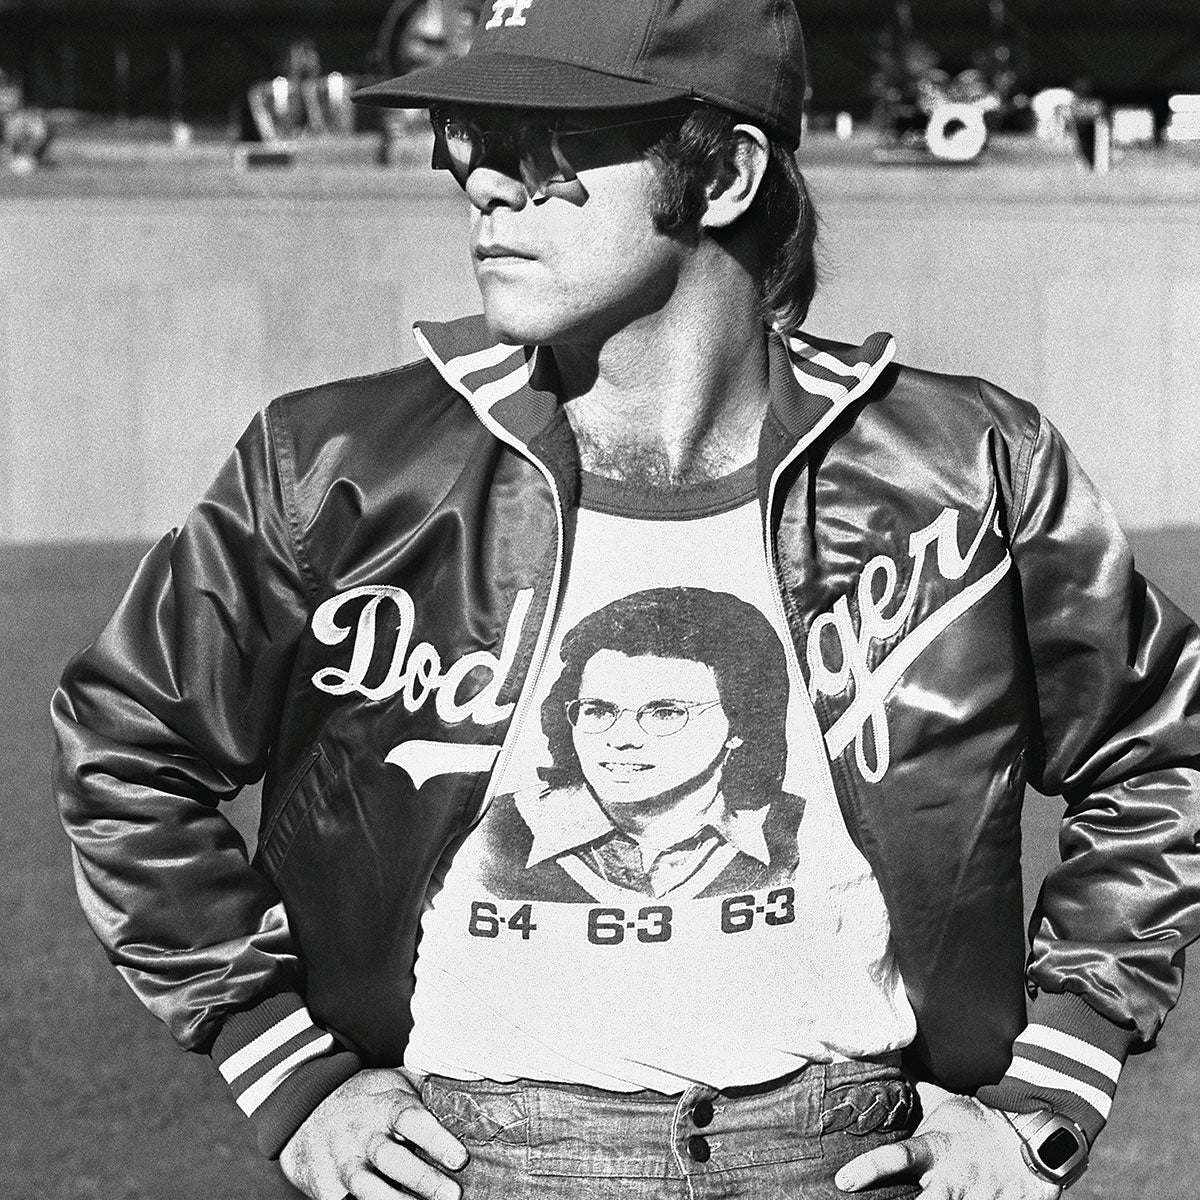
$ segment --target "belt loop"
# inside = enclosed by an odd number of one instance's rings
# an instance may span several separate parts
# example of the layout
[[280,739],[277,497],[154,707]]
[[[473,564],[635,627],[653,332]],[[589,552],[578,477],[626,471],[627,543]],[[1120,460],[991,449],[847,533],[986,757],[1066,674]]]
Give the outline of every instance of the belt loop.
[[672,1117],[672,1138],[677,1139],[687,1122],[687,1117],[693,1101],[693,1094],[696,1090],[694,1086],[689,1085],[680,1095],[676,1104]]
[[832,1064],[822,1063],[820,1067],[820,1087],[814,1114],[816,1131],[819,1136],[823,1136],[825,1132],[827,1109],[831,1100],[832,1084],[832,1078],[835,1074]]
[[[683,1148],[687,1140],[688,1113],[689,1113],[695,1088],[689,1085],[680,1095],[673,1111],[669,1134],[670,1141],[669,1148],[680,1175],[687,1180],[689,1174],[689,1164],[685,1157]],[[692,1190],[689,1183],[689,1195]]]

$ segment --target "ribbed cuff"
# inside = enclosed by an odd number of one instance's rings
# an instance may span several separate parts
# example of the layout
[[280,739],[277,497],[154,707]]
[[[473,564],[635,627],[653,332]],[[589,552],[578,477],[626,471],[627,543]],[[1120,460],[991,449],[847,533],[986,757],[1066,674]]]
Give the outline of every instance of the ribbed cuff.
[[1133,1030],[1125,1030],[1097,1014],[1083,999],[1074,994],[1042,993],[1031,1009],[1030,1023],[1014,1042],[1012,1062],[999,1083],[982,1088],[976,1094],[978,1099],[991,1107],[1016,1113],[1047,1109],[1076,1121],[1092,1143],[1107,1121],[1124,1061],[1136,1036]]
[[228,1017],[210,1053],[243,1112],[256,1123],[258,1148],[269,1158],[276,1158],[296,1130],[328,1095],[362,1068],[358,1056],[339,1045],[330,1034],[317,1026],[298,995],[286,993],[270,997],[254,1008]]

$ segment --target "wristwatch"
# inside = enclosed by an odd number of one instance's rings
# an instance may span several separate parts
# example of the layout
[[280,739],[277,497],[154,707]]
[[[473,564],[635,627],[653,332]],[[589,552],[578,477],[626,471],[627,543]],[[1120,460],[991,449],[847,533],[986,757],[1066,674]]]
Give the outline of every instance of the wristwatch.
[[1023,1158],[1030,1170],[1044,1181],[1063,1188],[1070,1186],[1085,1172],[1088,1163],[1089,1149],[1086,1137],[1081,1129],[1074,1121],[1048,1110],[1040,1110],[1030,1113],[1003,1113],[1020,1138]]

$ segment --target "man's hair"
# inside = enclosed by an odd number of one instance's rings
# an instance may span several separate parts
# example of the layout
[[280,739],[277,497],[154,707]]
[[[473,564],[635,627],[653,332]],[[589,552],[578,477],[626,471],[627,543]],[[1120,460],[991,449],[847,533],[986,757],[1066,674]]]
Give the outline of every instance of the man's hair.
[[[819,280],[814,254],[819,219],[793,152],[780,141],[770,140],[767,166],[757,197],[745,218],[754,232],[762,270],[762,304],[764,321],[780,329],[796,328],[805,319]],[[705,105],[696,105],[680,125],[650,147],[650,158],[656,165],[658,179],[653,214],[658,232],[676,235],[695,235],[712,185],[730,180],[738,136],[734,127],[745,118]]]
[[693,587],[651,588],[618,599],[584,617],[564,637],[560,653],[564,668],[541,706],[541,725],[548,742],[552,765],[539,770],[540,777],[552,787],[572,786],[584,780],[566,713],[567,703],[578,698],[585,666],[598,651],[612,650],[630,657],[646,656],[697,661],[711,667],[731,733],[743,741],[730,752],[724,767],[721,786],[730,808],[756,808],[771,802],[780,792],[786,764],[786,720],[789,686],[782,643],[760,610],[731,594]]

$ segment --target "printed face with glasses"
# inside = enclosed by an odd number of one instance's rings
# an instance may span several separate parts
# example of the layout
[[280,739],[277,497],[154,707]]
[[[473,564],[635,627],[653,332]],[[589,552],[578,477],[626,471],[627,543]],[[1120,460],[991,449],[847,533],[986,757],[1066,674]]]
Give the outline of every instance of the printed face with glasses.
[[632,657],[607,648],[594,654],[584,666],[578,698],[567,703],[566,710],[583,776],[603,806],[639,805],[658,799],[681,799],[718,775],[729,752],[742,742],[732,735],[711,666],[694,660],[643,655]]

